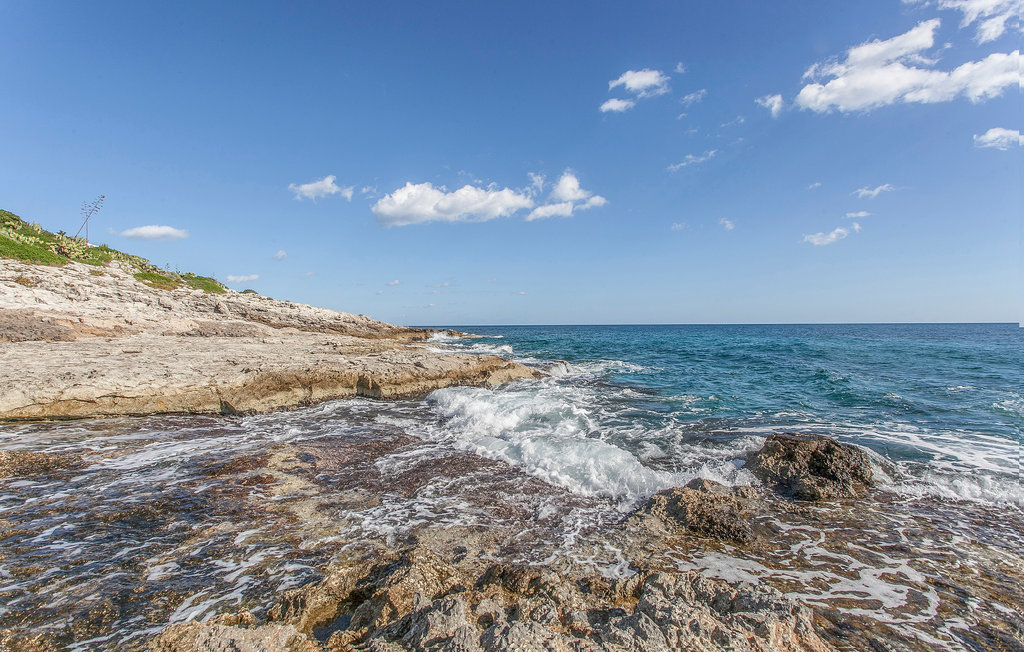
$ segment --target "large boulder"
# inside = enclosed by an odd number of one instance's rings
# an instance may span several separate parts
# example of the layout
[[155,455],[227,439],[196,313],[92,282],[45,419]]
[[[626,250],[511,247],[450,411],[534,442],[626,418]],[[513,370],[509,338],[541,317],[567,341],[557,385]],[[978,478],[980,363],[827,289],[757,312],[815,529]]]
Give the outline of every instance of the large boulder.
[[857,497],[864,494],[873,481],[871,463],[865,452],[858,448],[824,436],[804,434],[775,434],[770,436],[760,450],[747,457],[747,468],[764,483],[780,493],[797,499],[810,501]]

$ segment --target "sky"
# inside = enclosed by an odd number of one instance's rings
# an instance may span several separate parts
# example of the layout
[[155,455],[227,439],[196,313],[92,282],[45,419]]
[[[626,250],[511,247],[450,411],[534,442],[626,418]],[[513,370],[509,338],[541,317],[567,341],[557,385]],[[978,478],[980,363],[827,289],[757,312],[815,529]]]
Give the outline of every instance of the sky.
[[211,275],[229,286],[409,325],[1018,321],[1024,318],[1024,165],[1021,54],[1024,0],[896,0],[855,2],[530,2],[166,3],[6,0],[0,7],[0,206],[50,230],[78,231],[82,204],[104,194],[106,201],[90,223],[90,240],[147,257],[162,268]]

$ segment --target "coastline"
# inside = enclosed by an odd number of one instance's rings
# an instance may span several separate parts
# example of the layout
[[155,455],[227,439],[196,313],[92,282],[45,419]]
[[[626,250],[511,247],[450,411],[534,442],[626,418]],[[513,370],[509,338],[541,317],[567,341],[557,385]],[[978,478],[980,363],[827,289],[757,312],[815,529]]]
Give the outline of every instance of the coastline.
[[[997,549],[1017,559],[1016,516],[993,505],[968,506],[929,497],[906,501],[879,459],[833,439],[801,435],[812,447],[762,460],[780,445],[777,437],[727,439],[694,479],[662,484],[669,473],[605,443],[578,407],[595,408],[584,396],[631,388],[593,382],[605,374],[547,357],[516,356],[551,375],[494,392],[452,385],[488,386],[538,375],[533,368],[506,361],[518,348],[445,330],[410,329],[247,293],[156,290],[114,266],[102,270],[73,264],[56,269],[0,260],[3,436],[0,475],[8,488],[0,517],[1,560],[10,574],[0,577],[0,649],[64,649],[91,643],[101,648],[197,652],[225,647],[309,650],[704,649],[800,650],[871,649],[895,640],[908,649],[954,648],[971,595],[1018,610],[1014,587],[1021,573],[986,560]],[[546,429],[579,417],[581,459],[555,441],[517,439],[517,423]],[[543,469],[571,474],[573,468],[629,484],[630,504],[586,484],[560,482]],[[981,646],[1020,640],[1011,618],[990,618],[985,629],[967,631]],[[50,564],[68,588],[55,598],[41,569]],[[509,458],[507,451],[531,453],[534,466]],[[591,365],[629,369],[631,363],[604,359]],[[949,566],[960,553],[982,565]],[[488,440],[490,452],[455,434]],[[723,468],[758,477],[717,476]],[[402,400],[447,387],[427,400]],[[78,582],[94,593],[79,603]],[[956,524],[970,518],[969,540]]]
[[99,269],[73,261],[58,269],[0,258],[0,420],[84,418],[171,413],[208,414],[254,413],[313,405],[327,400],[360,396],[384,399],[412,397],[453,385],[491,386],[521,378],[535,377],[539,372],[496,356],[440,354],[421,345],[438,330],[404,328],[355,315],[229,290],[220,295],[195,289],[157,289],[139,281],[114,264]]

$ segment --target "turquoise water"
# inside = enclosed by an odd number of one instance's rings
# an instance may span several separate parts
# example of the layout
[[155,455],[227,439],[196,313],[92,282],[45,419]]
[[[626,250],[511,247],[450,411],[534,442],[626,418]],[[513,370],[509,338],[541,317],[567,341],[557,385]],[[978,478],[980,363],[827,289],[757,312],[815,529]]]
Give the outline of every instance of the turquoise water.
[[[611,450],[573,450],[567,440],[601,441],[635,458],[641,464],[627,469],[635,478],[588,477],[570,470],[561,483],[581,490],[636,496],[676,479],[663,474],[711,476],[735,483],[748,481],[726,458],[757,447],[762,437],[772,432],[797,430],[831,435],[875,450],[901,490],[915,494],[1024,504],[1019,480],[1024,378],[1024,331],[1015,324],[896,324],[882,325],[540,326],[460,327],[488,338],[469,342],[443,341],[447,348],[500,354],[551,370],[552,379],[497,391],[454,389],[435,393],[430,400],[446,419],[465,422],[462,435],[473,441],[475,452],[523,465],[549,480],[560,473],[550,463],[530,457],[531,451],[509,450],[508,441],[536,447],[532,453],[558,453],[567,464],[595,464],[577,456],[611,454]],[[482,430],[500,441],[478,442]],[[568,365],[549,367],[553,360],[564,360]]]

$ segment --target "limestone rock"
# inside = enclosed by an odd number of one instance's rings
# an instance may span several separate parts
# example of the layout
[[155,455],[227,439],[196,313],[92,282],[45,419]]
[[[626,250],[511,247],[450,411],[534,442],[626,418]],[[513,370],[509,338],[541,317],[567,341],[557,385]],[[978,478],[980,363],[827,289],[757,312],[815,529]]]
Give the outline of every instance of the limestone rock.
[[151,652],[317,652],[320,648],[306,636],[296,631],[294,627],[285,625],[267,625],[260,627],[248,628],[215,624],[192,623],[168,626],[149,644]]
[[606,650],[658,651],[735,649],[753,652],[796,651],[821,652],[831,649],[815,633],[810,611],[771,587],[711,579],[696,572],[641,572],[621,580],[519,564],[492,564],[475,579],[434,554],[415,547],[373,564],[352,564],[336,570],[319,585],[296,590],[286,601],[290,606],[270,613],[275,622],[293,625],[299,632],[320,631],[332,621],[339,624],[326,643],[330,650],[424,650],[457,652],[543,650],[561,651]]
[[666,524],[671,528],[680,528],[694,535],[749,544],[755,537],[749,523],[749,513],[753,502],[751,489],[745,487],[732,489],[713,481],[696,478],[683,487],[667,489],[653,495],[639,513],[650,515]]
[[853,498],[864,494],[873,481],[871,464],[867,455],[860,449],[825,436],[801,434],[774,434],[768,438],[761,450],[751,454],[747,460],[747,468],[764,483],[782,493],[803,500],[824,500],[838,498]]
[[130,274],[113,265],[97,276],[93,267],[73,262],[57,269],[0,258],[0,419],[70,418],[171,413],[249,413],[309,405],[326,400],[356,396],[389,399],[420,395],[455,384],[489,386],[538,375],[533,369],[493,356],[439,353],[414,344],[431,336],[435,331],[401,327],[349,314],[242,293],[209,294],[191,289],[160,290],[136,281]]

